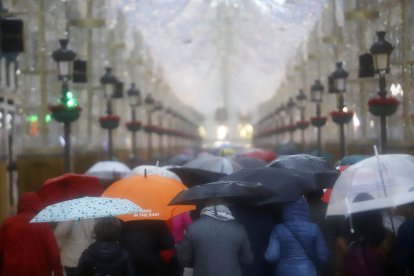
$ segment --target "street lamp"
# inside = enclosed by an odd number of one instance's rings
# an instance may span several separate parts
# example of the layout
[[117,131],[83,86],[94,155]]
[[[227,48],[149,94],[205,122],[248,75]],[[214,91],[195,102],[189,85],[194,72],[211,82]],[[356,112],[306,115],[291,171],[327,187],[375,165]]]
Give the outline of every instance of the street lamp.
[[61,97],[59,100],[57,105],[52,105],[49,107],[52,116],[55,120],[64,124],[64,168],[65,172],[71,172],[71,143],[70,139],[71,123],[75,121],[79,118],[81,109],[77,104],[77,102],[69,88],[68,83],[72,76],[73,62],[76,56],[75,52],[67,48],[68,40],[62,38],[59,42],[61,47],[52,53],[52,58],[56,61],[58,69],[58,79],[62,81]]
[[346,152],[344,125],[350,122],[353,116],[353,112],[346,109],[344,102],[344,94],[346,91],[346,81],[348,77],[348,72],[343,69],[342,62],[336,62],[336,69],[331,75],[333,87],[332,88],[332,92],[338,94],[337,99],[337,105],[338,111],[332,111],[331,115],[334,122],[339,125],[340,135],[339,133],[340,145],[340,158],[343,158],[345,155],[345,150]]
[[386,81],[385,74],[389,72],[390,60],[390,56],[394,48],[390,43],[385,40],[385,36],[386,32],[382,31],[377,32],[378,40],[371,45],[370,51],[373,57],[374,69],[375,73],[379,74],[379,89],[378,94],[380,97],[380,99],[371,99],[368,103],[370,112],[376,116],[380,116],[381,133],[380,148],[381,153],[386,153],[387,149],[387,140],[386,117],[392,115],[396,111],[399,102],[394,97],[387,98]]
[[154,109],[154,111],[158,111],[158,125],[157,132],[159,136],[158,138],[159,158],[160,159],[162,159],[164,155],[163,150],[163,137],[162,139],[163,133],[163,128],[162,130],[163,123],[162,112],[164,108],[163,103],[162,105],[161,101],[157,101],[155,104]]
[[315,103],[316,105],[316,115],[315,117],[311,117],[311,124],[316,127],[317,127],[317,155],[321,157],[321,127],[323,127],[326,123],[327,119],[325,116],[321,116],[320,103],[322,102],[323,98],[323,94],[324,88],[320,81],[321,80],[315,80],[314,84],[311,87],[311,101]]
[[147,147],[147,157],[148,161],[152,161],[152,133],[154,129],[152,122],[152,113],[154,112],[155,108],[155,101],[151,94],[147,94],[144,100],[144,107],[146,111],[147,115],[147,124],[144,128],[145,132],[147,132],[148,136],[147,135],[148,140]]
[[113,116],[112,104],[111,100],[114,94],[116,86],[118,82],[117,78],[112,74],[112,68],[106,66],[105,70],[105,74],[101,77],[100,81],[103,88],[105,97],[107,102],[106,103],[107,110],[106,111],[107,116],[100,117],[100,121],[101,127],[108,130],[108,160],[113,160],[113,147],[112,130],[117,128],[119,124],[119,117],[114,115]]
[[141,126],[141,122],[137,120],[136,112],[136,108],[141,105],[141,95],[140,91],[136,88],[135,83],[131,83],[130,87],[127,91],[127,95],[129,99],[129,104],[131,108],[131,122],[128,122],[127,125],[128,130],[131,131],[132,135],[132,154],[134,163],[137,159],[137,151],[136,132],[140,130]]
[[300,114],[300,121],[296,123],[296,125],[300,130],[301,128],[301,138],[302,150],[304,153],[305,147],[305,137],[304,132],[305,134],[305,129],[307,129],[309,125],[309,121],[305,121],[305,104],[307,97],[303,89],[299,89],[299,93],[296,97],[297,102],[297,106],[299,110]]
[[289,116],[289,125],[288,129],[290,134],[290,140],[293,141],[293,134],[296,127],[294,123],[293,113],[294,111],[295,103],[292,97],[291,96],[286,104],[287,111]]

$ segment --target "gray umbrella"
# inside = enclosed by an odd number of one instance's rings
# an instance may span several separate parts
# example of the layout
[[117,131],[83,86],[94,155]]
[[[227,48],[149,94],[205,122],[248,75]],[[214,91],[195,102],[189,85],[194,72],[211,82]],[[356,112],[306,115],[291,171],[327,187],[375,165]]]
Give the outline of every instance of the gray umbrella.
[[225,157],[221,157],[217,156],[207,155],[208,156],[203,156],[195,159],[183,165],[184,168],[192,168],[215,172],[218,173],[230,174],[237,170],[241,169],[243,167],[235,161],[229,159]]

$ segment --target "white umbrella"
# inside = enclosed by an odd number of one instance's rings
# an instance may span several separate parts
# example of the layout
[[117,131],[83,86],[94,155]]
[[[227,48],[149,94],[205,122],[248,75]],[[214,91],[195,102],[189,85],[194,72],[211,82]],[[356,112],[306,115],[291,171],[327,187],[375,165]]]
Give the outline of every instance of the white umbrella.
[[[327,210],[327,215],[348,215],[354,213],[371,210],[387,208],[405,204],[410,202],[414,202],[414,156],[406,154],[386,154],[382,155],[378,155],[368,158],[348,167],[339,177],[335,183],[332,191]],[[355,197],[360,194],[365,194],[368,200],[361,201],[355,200]]]
[[82,219],[86,219],[104,217],[143,212],[143,209],[129,200],[117,198],[95,197],[83,197],[76,199],[65,201],[50,205],[38,213],[30,222],[53,222],[73,220]]
[[100,161],[93,165],[93,166],[84,174],[94,176],[101,179],[116,179],[125,177],[130,171],[131,171],[129,167],[122,163],[117,161]]
[[237,170],[241,169],[243,167],[238,163],[230,159],[223,157],[216,156],[210,155],[199,157],[187,163],[182,166],[184,168],[189,168],[200,169],[213,172],[219,173],[230,174]]
[[128,174],[125,176],[128,177],[134,175],[157,175],[168,178],[176,180],[180,182],[181,182],[181,179],[173,172],[165,168],[151,165],[142,165],[135,168]]

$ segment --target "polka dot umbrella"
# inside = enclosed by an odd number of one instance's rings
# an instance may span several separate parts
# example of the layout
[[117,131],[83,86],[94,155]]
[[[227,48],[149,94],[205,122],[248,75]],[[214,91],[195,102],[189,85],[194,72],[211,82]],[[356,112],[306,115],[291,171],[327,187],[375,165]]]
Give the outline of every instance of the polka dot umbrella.
[[142,208],[129,200],[117,198],[93,197],[84,197],[65,201],[54,204],[48,206],[39,212],[30,222],[55,222],[72,220],[96,218],[102,217],[122,215],[125,214],[139,213],[144,211]]

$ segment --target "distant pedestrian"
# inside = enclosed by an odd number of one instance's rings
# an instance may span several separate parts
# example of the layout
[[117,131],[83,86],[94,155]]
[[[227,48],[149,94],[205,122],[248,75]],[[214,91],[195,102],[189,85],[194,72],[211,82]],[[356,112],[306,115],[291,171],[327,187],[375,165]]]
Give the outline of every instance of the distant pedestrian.
[[137,220],[133,221],[124,222],[121,237],[121,243],[128,252],[130,256],[136,272],[139,272],[139,276],[165,276],[162,271],[165,271],[165,263],[161,256],[161,252],[168,250],[174,249],[174,240],[165,222],[160,220]]
[[77,268],[79,259],[83,251],[93,242],[95,219],[82,219],[84,220],[68,221],[59,222],[54,230],[55,235],[59,245],[61,258],[61,262],[65,270],[66,276],[74,276]]
[[201,217],[190,225],[186,233],[183,241],[177,245],[177,253],[180,263],[184,266],[189,267],[193,267],[194,271],[193,276],[242,276],[242,266],[251,264],[253,258],[247,234],[243,227],[235,221],[229,209],[223,205],[212,205],[203,208],[200,213]]
[[132,276],[136,275],[134,272],[129,254],[119,243],[121,231],[121,223],[116,217],[106,217],[97,220],[94,230],[96,241],[89,246],[82,254],[79,260],[79,263],[76,271],[76,275],[81,276]]
[[[391,252],[394,241],[394,235],[383,224],[383,219],[382,210],[369,210],[352,214],[348,219],[345,226],[342,231],[341,235],[337,238],[336,245],[335,255],[336,275],[341,276],[351,276],[368,275],[372,276],[387,275],[394,275],[390,270],[390,262]],[[354,202],[359,202],[373,199],[372,196],[366,193],[361,193],[355,197]]]
[[41,202],[36,193],[30,192],[22,195],[19,200],[17,214],[6,219],[1,226],[0,235],[0,276],[46,276],[50,275],[59,276],[63,276],[63,270],[60,261],[59,249],[54,235],[52,230],[47,223],[30,223],[30,221],[42,208]]
[[392,259],[394,268],[395,275],[399,275],[412,276],[414,275],[414,203],[410,203],[397,207],[397,214],[404,216],[405,218],[404,222],[401,225],[398,230]]
[[317,275],[319,270],[325,266],[329,256],[329,252],[320,229],[316,224],[309,222],[309,211],[305,200],[302,198],[296,201],[282,204],[282,223],[276,225],[271,234],[268,247],[265,253],[266,260],[275,264],[274,275],[299,275],[308,276]]

